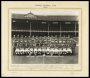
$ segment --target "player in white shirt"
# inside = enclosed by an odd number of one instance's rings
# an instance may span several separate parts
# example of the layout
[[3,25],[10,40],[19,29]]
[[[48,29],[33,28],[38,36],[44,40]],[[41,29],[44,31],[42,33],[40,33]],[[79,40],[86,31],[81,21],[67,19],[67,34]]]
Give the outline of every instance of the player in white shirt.
[[16,48],[15,53],[17,56],[19,54],[20,50],[19,48]]

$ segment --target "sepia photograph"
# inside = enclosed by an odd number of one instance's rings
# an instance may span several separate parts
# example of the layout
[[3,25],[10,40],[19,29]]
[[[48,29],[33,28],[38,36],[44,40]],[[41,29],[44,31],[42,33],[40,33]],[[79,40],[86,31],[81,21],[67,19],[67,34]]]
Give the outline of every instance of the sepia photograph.
[[1,16],[1,32],[2,36],[1,47],[2,48],[1,53],[1,73],[2,77],[79,77],[87,77],[89,73],[88,71],[89,67],[88,63],[89,59],[88,60],[89,54],[88,47],[89,35],[88,31],[89,27],[89,24],[88,19],[89,21],[88,1],[39,1],[2,1]]
[[12,63],[15,64],[77,64],[78,62],[78,47],[79,27],[79,23],[78,17],[79,13],[76,11],[58,11],[54,12],[46,11],[34,11],[22,12],[18,11],[18,12],[13,11],[12,14],[12,18],[11,16],[12,22],[11,22],[12,27],[11,31],[12,35],[11,39],[12,41]]

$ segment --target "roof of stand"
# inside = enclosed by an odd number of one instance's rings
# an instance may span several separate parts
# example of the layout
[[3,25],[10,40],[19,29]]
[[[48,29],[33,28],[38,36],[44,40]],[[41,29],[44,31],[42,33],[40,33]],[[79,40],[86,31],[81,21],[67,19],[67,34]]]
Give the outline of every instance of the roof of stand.
[[38,20],[43,20],[56,21],[78,21],[78,16],[72,16],[68,15],[70,16],[66,15],[61,16],[63,15],[36,15],[30,12],[31,13],[25,14],[12,14],[12,18],[17,19],[25,19]]

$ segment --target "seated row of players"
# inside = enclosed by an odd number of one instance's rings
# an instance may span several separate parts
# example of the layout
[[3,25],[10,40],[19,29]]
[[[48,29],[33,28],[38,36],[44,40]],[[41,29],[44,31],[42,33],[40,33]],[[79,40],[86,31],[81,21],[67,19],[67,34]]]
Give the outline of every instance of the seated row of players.
[[25,48],[27,49],[21,48],[16,48],[16,49],[14,54],[19,55],[64,55],[62,54],[66,55],[70,54],[71,55],[72,54],[72,50],[69,48],[58,48],[60,49],[54,48],[46,48],[48,49],[42,48],[44,49],[40,48],[39,49],[35,48]]
[[75,51],[72,49],[76,47],[75,46],[74,44],[76,44],[74,40],[69,38],[63,38],[55,36],[55,37],[53,36],[49,37],[44,37],[46,36],[42,37],[35,36],[37,37],[31,36],[33,37],[28,36],[30,37],[24,36],[26,37],[20,36],[22,37],[17,36],[16,38],[14,35],[13,40],[13,46],[15,50],[14,49],[15,53],[13,54],[20,55],[30,55],[37,54],[35,55],[42,54],[50,54],[48,55],[57,54],[62,55],[63,54],[67,54],[74,53],[71,51]]

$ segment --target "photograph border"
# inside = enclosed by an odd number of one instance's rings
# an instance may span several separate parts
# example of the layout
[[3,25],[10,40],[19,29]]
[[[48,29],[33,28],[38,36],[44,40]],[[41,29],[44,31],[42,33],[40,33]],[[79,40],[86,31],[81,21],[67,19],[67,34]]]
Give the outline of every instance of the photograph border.
[[[81,61],[81,64],[80,64],[80,70],[66,70],[65,69],[63,70],[61,69],[61,70],[44,70],[42,69],[42,70],[40,69],[40,70],[34,70],[32,69],[32,70],[9,70],[9,71],[82,71],[82,55],[84,55],[80,52],[81,53],[81,60],[80,60]],[[23,9],[24,10],[24,9],[45,9],[45,8],[10,8],[8,9],[8,27],[10,26],[10,22],[9,21],[10,21],[10,18],[9,18],[9,12],[10,12],[9,10],[11,9],[15,9],[16,10],[16,9]],[[48,9],[69,9],[70,10],[70,9],[79,9],[81,13],[80,14],[81,15],[81,18],[80,19],[81,19],[81,22],[80,23],[82,25],[82,8],[48,8]],[[81,32],[80,33],[81,33],[81,44],[80,44],[81,46],[78,46],[78,48],[82,48],[82,28],[83,26],[81,27]],[[9,61],[10,59],[9,58],[10,56],[9,56],[9,47],[10,45],[8,44],[8,69],[9,69]],[[78,61],[79,61],[79,49],[78,49]],[[11,31],[9,30],[10,28],[8,28],[8,34]],[[10,36],[8,36],[8,40],[9,40],[9,38]],[[80,27],[79,28],[80,29]],[[78,39],[79,40],[79,38]],[[79,25],[80,26],[80,25]],[[10,35],[10,34],[9,34]],[[9,41],[8,41],[9,42]],[[81,50],[81,49],[80,49]],[[29,64],[30,65],[30,64]],[[33,65],[33,64],[32,64]],[[41,65],[41,64],[40,64]],[[65,65],[65,64],[64,65]]]
[[[2,45],[1,48],[2,48],[1,57],[2,60],[1,60],[1,75],[2,75],[2,77],[12,77],[13,76],[13,77],[17,77],[18,76],[18,77],[23,77],[24,76],[24,77],[38,77],[38,76],[41,77],[44,76],[44,77],[54,77],[55,76],[55,77],[78,77],[79,76],[79,77],[83,77],[84,76],[84,77],[88,77],[89,76],[89,48],[88,48],[89,39],[88,39],[89,38],[89,33],[88,33],[89,32],[89,2],[88,1],[49,1],[47,2],[47,1],[2,1],[1,6],[3,7],[1,9],[2,12],[1,12],[1,22],[2,24],[1,24],[1,27],[2,27],[1,33],[2,32]],[[68,64],[68,65],[71,65],[71,66],[68,67],[67,64],[64,64],[64,69],[63,66],[61,64],[58,64],[58,65],[61,65],[60,68],[59,67],[57,67],[57,64],[53,64],[55,65],[54,68],[55,69],[56,66],[56,70],[53,70],[51,69],[52,66],[51,67],[50,66],[48,67],[49,69],[44,70],[44,69],[37,70],[37,69],[35,70],[33,69],[33,67],[31,66],[32,68],[31,69],[26,69],[26,70],[23,69],[28,68],[28,66],[25,64],[25,66],[27,66],[27,67],[24,68],[22,67],[21,68],[23,68],[22,70],[19,70],[17,66],[21,64],[19,64],[17,65],[16,63],[15,67],[14,66],[12,63],[10,63],[11,62],[11,59],[10,59],[11,58],[11,54],[10,54],[11,53],[11,42],[10,42],[11,40],[10,40],[11,39],[11,30],[10,30],[11,29],[11,15],[10,15],[10,11],[11,9],[31,9],[34,10],[34,9],[79,9],[80,10],[80,18],[79,19],[80,19],[80,22],[79,22],[80,24],[79,24],[80,27],[79,27],[79,37],[81,38],[79,39],[80,41],[79,42],[81,43],[79,44],[80,46],[78,46],[79,47],[79,50],[78,50],[78,60],[79,62],[78,63],[81,63],[78,65],[78,64],[75,64],[75,65],[77,65],[77,66],[74,67],[74,66],[73,66],[74,64],[72,65],[72,64]],[[49,5],[49,3],[48,2],[50,2],[50,5],[55,4],[56,6],[50,6],[50,7],[48,6],[47,7],[44,7],[42,6],[41,7],[39,6],[37,8],[36,3],[38,5],[38,4],[43,5],[43,4],[47,5],[47,4]],[[33,65],[33,64],[28,64],[28,65]],[[44,64],[40,64],[40,65],[44,65]],[[38,64],[35,64],[37,66]],[[78,67],[78,68],[75,68],[75,67]],[[63,68],[63,69],[60,69],[60,68]],[[57,68],[59,68],[59,70]],[[51,69],[50,71],[49,69]],[[14,67],[14,70],[13,67]],[[73,3],[71,4],[71,3]],[[30,4],[32,4],[30,5]],[[24,6],[24,5],[26,5]],[[79,53],[79,52],[81,52]],[[79,57],[79,56],[81,56]],[[79,58],[81,58],[79,59]],[[15,69],[15,68],[17,68]],[[30,4],[29,3],[30,3]],[[24,5],[23,4],[24,4]],[[62,4],[62,5],[61,4]],[[72,6],[73,6],[73,7]],[[9,17],[10,17],[10,18]],[[72,67],[71,66],[72,66]],[[50,67],[50,68],[49,67]],[[70,69],[70,70],[69,70]],[[75,70],[74,70],[75,69]],[[79,70],[80,69],[80,70]]]

